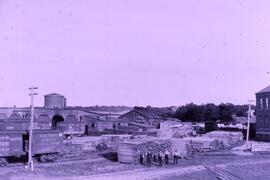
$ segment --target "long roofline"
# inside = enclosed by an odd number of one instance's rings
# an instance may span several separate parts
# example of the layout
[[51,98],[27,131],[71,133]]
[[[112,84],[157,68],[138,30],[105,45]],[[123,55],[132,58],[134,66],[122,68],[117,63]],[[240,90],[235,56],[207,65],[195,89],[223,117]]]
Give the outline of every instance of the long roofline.
[[257,94],[266,93],[270,93],[270,85],[261,90],[256,93]]

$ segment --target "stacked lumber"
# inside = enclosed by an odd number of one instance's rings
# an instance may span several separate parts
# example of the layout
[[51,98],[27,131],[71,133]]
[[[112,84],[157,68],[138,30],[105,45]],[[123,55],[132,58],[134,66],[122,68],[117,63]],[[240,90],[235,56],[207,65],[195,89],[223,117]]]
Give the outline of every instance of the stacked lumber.
[[222,149],[223,148],[222,143],[221,143],[215,139],[207,137],[188,137],[183,139],[190,141],[191,147],[193,151],[198,152],[210,151]]
[[238,144],[243,141],[243,136],[242,132],[235,132],[219,131],[215,131],[208,133],[204,136],[215,139],[222,142],[223,144],[226,148],[230,148]]
[[67,157],[78,156],[84,153],[87,153],[83,151],[82,150],[82,146],[83,148],[82,144],[73,144],[72,142],[68,142],[66,141],[64,145],[64,149],[62,153],[63,157]]
[[102,139],[102,137],[96,136],[98,137],[91,136],[93,137],[75,137],[71,140],[72,142],[72,144],[76,145],[80,145],[82,150],[85,151],[91,152],[96,151],[96,147]]
[[154,138],[147,138],[145,139],[136,139],[131,141],[125,142],[120,143],[118,147],[118,161],[124,163],[137,164],[139,159],[139,155],[142,154],[144,154],[150,151],[151,153],[156,154],[160,152],[160,151],[164,152],[165,150],[170,148],[170,142],[167,140],[162,140]]
[[127,142],[121,143],[119,144],[117,154],[118,152],[118,161],[122,163],[135,164],[137,164],[139,159],[138,156],[138,146],[142,143],[139,141],[134,141],[132,142]]
[[63,153],[65,157],[72,156],[74,156],[82,154],[87,154],[87,153],[96,151],[96,146],[101,142],[102,138],[103,137],[74,137],[71,139],[65,140],[64,143],[64,149]]
[[138,139],[127,142],[120,143],[118,147],[118,158],[119,162],[126,163],[130,163],[137,164],[138,162],[139,156],[140,154],[144,154],[150,151],[153,154],[158,154],[160,151],[164,153],[167,149],[172,154],[175,150],[179,150],[178,151],[182,157],[190,157],[192,154],[192,150],[190,147],[190,142],[182,139],[176,138],[169,139],[153,138],[147,138],[143,140],[142,139]]
[[191,157],[193,154],[193,149],[192,151],[190,140],[183,139],[177,138],[172,138],[170,139],[171,145],[171,152],[174,152],[176,150],[179,152],[181,157]]
[[97,145],[98,146],[103,147],[104,150],[105,146],[108,150],[108,148],[116,151],[119,145],[119,143],[130,140],[133,137],[130,135],[123,134],[123,135],[107,134],[109,135],[103,135],[99,138],[101,138]]
[[158,129],[157,137],[166,138],[182,138],[186,137],[193,136],[195,132],[193,127],[191,125],[187,124],[182,124],[179,123],[175,124],[171,124],[171,127],[169,124],[163,125],[161,129],[159,131]]
[[212,151],[218,151],[226,148],[230,148],[238,144],[242,141],[243,136],[242,133],[234,132],[212,131],[214,132],[212,132],[208,133],[203,136],[199,137],[188,137],[183,139],[188,140],[189,140],[193,151],[199,152]]

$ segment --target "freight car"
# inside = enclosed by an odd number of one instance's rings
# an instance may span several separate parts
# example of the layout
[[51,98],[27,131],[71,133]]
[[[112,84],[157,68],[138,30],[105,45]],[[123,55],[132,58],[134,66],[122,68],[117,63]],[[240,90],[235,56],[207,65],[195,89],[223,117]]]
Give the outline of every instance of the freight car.
[[76,123],[67,123],[63,122],[65,123],[59,123],[58,131],[59,129],[64,135],[64,136],[68,137],[77,136],[82,136],[86,134],[86,125],[83,123],[78,122]]
[[[32,155],[36,157],[40,162],[47,162],[56,160],[57,156],[57,154],[61,153],[63,150],[64,143],[63,142],[63,135],[60,131],[44,130],[34,130],[33,133],[33,138]],[[29,133],[27,133],[24,137],[25,146],[25,151],[28,152],[28,145],[29,145],[28,141],[29,137]]]
[[[63,137],[62,133],[58,131],[44,130],[34,130],[33,133],[33,143],[32,147],[33,149],[32,154],[38,161],[42,162],[46,162],[55,160],[57,154],[62,152],[63,148]],[[16,131],[13,130],[9,131],[1,131],[0,134],[0,158],[2,163],[7,161],[6,160],[9,158],[14,157],[22,157],[28,154],[29,145],[28,143],[29,137],[29,133],[26,131]]]
[[26,155],[26,151],[25,153],[23,146],[24,148],[23,136],[27,133],[24,131],[0,131],[0,162],[5,164],[7,156],[8,157],[21,156]]
[[17,120],[2,119],[1,121],[0,119],[0,131],[25,131],[30,128],[29,127],[30,121],[28,120],[23,119]]
[[[11,120],[7,119],[4,119],[0,120],[0,131],[27,131],[29,129],[30,121],[29,119],[19,119]],[[51,123],[46,121],[38,120],[40,121],[35,120],[33,123],[33,128],[37,130],[49,130],[53,127],[51,127]]]

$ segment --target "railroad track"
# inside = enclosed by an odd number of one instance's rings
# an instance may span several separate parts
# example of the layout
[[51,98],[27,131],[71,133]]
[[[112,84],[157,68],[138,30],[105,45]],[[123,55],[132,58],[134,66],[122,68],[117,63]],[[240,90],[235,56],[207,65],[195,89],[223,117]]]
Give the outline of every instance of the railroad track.
[[203,163],[202,164],[203,166],[214,173],[215,174],[217,175],[217,179],[222,180],[244,180],[239,177],[235,175],[230,172],[225,170],[225,169],[215,166],[210,166]]
[[[51,162],[40,162],[36,159],[33,159],[35,164],[42,165],[42,164],[53,163],[69,162],[76,161],[88,160],[100,158],[97,153],[92,153],[94,154],[89,154],[71,155],[70,156],[64,155],[58,155],[57,159],[55,161]],[[26,160],[22,160],[20,161],[11,163],[2,161],[1,163],[0,161],[0,168],[3,167],[20,167],[28,165]]]

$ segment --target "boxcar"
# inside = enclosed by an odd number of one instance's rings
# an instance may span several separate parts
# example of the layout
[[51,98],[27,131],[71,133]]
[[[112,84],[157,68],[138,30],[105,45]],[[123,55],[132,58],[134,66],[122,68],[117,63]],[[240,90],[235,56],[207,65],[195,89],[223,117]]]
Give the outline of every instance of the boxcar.
[[3,131],[20,131],[27,130],[29,127],[29,121],[25,120],[10,120],[6,119],[4,120],[0,120],[0,130]]
[[23,152],[23,134],[27,133],[24,131],[0,131],[0,155],[1,157],[12,156],[19,156],[25,154],[25,152]]
[[[60,131],[44,130],[34,130],[33,133],[33,146],[32,153],[39,161],[44,162],[52,161],[56,159],[58,153],[61,153],[63,150],[63,135]],[[25,139],[25,151],[28,152],[28,139],[29,135],[27,134],[24,139]]]
[[24,147],[23,136],[26,132],[24,131],[0,131],[0,159],[1,163],[5,162],[7,157],[20,156],[25,155]]
[[33,124],[33,128],[37,130],[48,130],[52,129],[52,126],[51,122],[46,122],[40,121],[42,122],[36,122],[36,120]]
[[[30,121],[31,120],[27,120],[23,119],[25,120],[0,120],[0,130],[5,131],[25,131],[29,129]],[[52,129],[51,122],[39,121],[34,121],[33,123],[33,127],[34,129],[43,130],[47,130]]]
[[59,124],[59,130],[61,130],[65,136],[80,135],[85,135],[86,131],[86,125],[83,123],[81,123],[77,122],[79,123],[63,123]]

